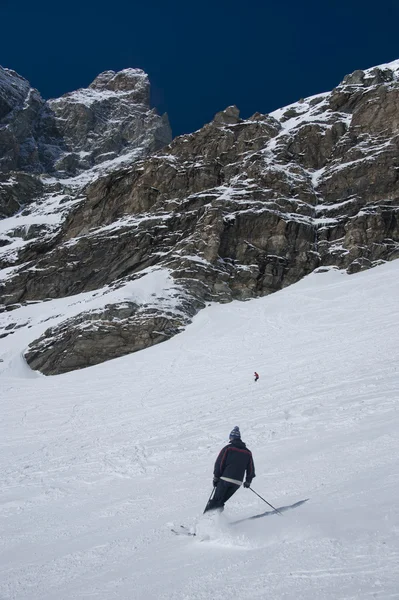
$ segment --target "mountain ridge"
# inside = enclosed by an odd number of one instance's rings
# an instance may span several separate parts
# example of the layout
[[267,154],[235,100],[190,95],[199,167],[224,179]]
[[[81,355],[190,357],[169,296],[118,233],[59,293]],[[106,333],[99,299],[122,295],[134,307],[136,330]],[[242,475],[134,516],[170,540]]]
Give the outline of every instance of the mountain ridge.
[[[67,200],[66,216],[45,245],[30,240],[10,254],[6,245],[1,249],[7,276],[2,286],[2,301],[10,314],[17,316],[20,304],[92,293],[104,295],[103,310],[84,310],[72,319],[49,328],[29,346],[25,357],[32,367],[50,375],[79,368],[152,345],[177,334],[208,301],[245,300],[277,291],[317,269],[339,268],[353,273],[399,257],[398,207],[399,203],[399,61],[348,74],[334,90],[307,98],[266,115],[257,114],[242,120],[235,105],[217,113],[213,121],[194,133],[180,136],[157,152],[121,169],[85,180],[74,200]],[[154,288],[154,302],[139,303],[129,290],[131,282],[145,283],[155,270],[162,274],[168,294]],[[119,302],[107,304],[105,295],[118,290]],[[7,331],[19,326],[10,316]]]

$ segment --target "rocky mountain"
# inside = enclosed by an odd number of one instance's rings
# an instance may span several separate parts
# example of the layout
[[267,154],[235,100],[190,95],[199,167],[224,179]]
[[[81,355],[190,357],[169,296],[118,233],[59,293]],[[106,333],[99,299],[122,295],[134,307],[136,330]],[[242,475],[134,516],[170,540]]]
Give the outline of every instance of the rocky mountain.
[[70,178],[88,170],[92,171],[86,182],[98,172],[103,173],[109,168],[115,168],[115,159],[132,162],[159,149],[171,141],[171,133],[167,116],[159,117],[154,109],[150,109],[150,86],[148,77],[141,69],[127,69],[117,73],[110,71],[100,74],[88,88],[67,94],[55,100],[44,101],[37,90],[31,88],[30,83],[13,71],[0,67],[0,217],[11,216],[44,193],[53,181],[38,176],[43,174],[52,175],[58,180]]
[[[14,190],[15,203],[27,206],[14,217],[1,221],[1,238],[3,325],[4,340],[16,339],[21,329],[31,328],[29,348],[23,348],[28,365],[46,374],[60,373],[94,364],[156,344],[178,333],[206,303],[249,299],[277,291],[317,269],[339,268],[352,273],[399,257],[399,60],[389,64],[350,74],[333,91],[305,99],[267,115],[257,114],[243,121],[234,105],[217,114],[212,122],[193,134],[182,136],[155,153],[155,146],[166,141],[166,134],[156,136],[151,128],[155,121],[165,133],[167,124],[153,113],[146,151],[152,154],[116,169],[116,158],[126,147],[121,131],[112,142],[104,142],[105,131],[88,120],[93,96],[99,93],[113,115],[124,109],[126,76],[104,73],[87,89],[46,104],[54,119],[70,124],[57,127],[66,151],[47,163],[41,158],[35,164],[62,170],[63,176],[34,179],[41,200],[29,205],[23,191],[32,166],[9,177],[6,184]],[[107,160],[110,152],[114,162],[109,172],[100,177],[96,170],[97,160]],[[17,85],[4,106],[22,106],[23,94]],[[138,109],[130,128],[127,122],[123,131],[135,131],[142,142]],[[142,75],[133,77],[138,97],[144,101],[147,97],[142,88]],[[34,138],[40,146],[50,137]],[[54,186],[45,195],[40,186]],[[3,140],[0,150],[4,155],[7,146]],[[119,101],[112,95],[122,93]]]

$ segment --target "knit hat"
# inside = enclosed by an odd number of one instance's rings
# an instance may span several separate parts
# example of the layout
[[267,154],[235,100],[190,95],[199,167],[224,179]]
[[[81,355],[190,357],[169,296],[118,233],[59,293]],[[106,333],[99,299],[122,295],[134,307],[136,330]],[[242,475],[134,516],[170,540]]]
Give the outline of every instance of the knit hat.
[[241,439],[241,434],[238,426],[235,426],[232,431],[231,431],[229,436],[230,440],[235,439]]

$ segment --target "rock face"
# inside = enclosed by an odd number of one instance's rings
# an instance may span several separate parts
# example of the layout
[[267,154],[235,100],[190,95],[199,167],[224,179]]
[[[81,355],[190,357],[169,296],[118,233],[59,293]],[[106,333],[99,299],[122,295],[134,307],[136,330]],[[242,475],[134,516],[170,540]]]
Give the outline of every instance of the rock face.
[[[213,121],[195,133],[177,138],[167,147],[134,164],[89,181],[75,196],[66,188],[49,190],[45,203],[47,214],[56,215],[63,201],[69,208],[63,221],[52,228],[50,219],[38,226],[47,228],[44,238],[25,237],[17,250],[1,248],[6,277],[2,286],[2,302],[7,308],[9,335],[18,325],[15,306],[46,299],[87,298],[90,306],[44,330],[29,346],[25,356],[31,367],[49,375],[80,368],[147,347],[177,333],[207,301],[245,300],[271,293],[299,280],[314,270],[336,267],[352,273],[399,257],[399,61],[350,75],[332,92],[303,100],[268,115],[256,114],[243,121],[236,106],[217,113]],[[133,73],[127,77],[104,72],[84,94],[86,101],[74,106],[73,94],[49,104],[53,112],[66,123],[61,137],[81,153],[72,168],[82,169],[87,151],[91,165],[105,155],[123,151],[125,140],[121,132],[111,145],[104,142],[101,127],[93,138],[73,125],[90,105],[91,94],[109,94],[109,115],[119,113],[112,93],[137,94],[145,105],[148,92],[143,79]],[[138,291],[152,282],[151,302],[142,299]],[[105,297],[101,310],[90,307],[95,294]],[[19,197],[7,199],[7,206],[14,206]],[[115,298],[114,306],[105,300],[108,293]],[[8,231],[4,241],[12,245],[12,236]],[[68,162],[66,153],[56,164]],[[155,282],[164,277],[161,288]]]
[[[77,318],[65,321],[57,328],[48,330],[45,337],[36,343],[29,351],[29,363],[35,370],[45,370],[50,363],[54,372],[63,372],[79,368],[83,365],[90,366],[106,360],[113,356],[120,356],[122,347],[125,354],[137,351],[163,341],[178,333],[183,323],[170,314],[170,318],[155,314],[151,311],[140,311],[140,307],[131,302],[120,305],[105,306],[104,310],[98,313],[82,314]],[[55,356],[52,341],[52,335],[57,342],[57,351]],[[84,326],[90,318],[90,327]],[[145,319],[146,327],[142,327],[142,320]]]
[[45,153],[45,147],[37,142],[36,128],[41,119],[45,117],[45,103],[38,92],[30,87],[29,83],[12,70],[0,68],[0,171],[5,172],[12,170],[24,170],[35,171]]
[[88,88],[67,94],[55,100],[44,101],[36,90],[32,89],[29,83],[13,71],[0,67],[0,172],[21,171],[33,173],[50,173],[74,175],[95,165],[134,151],[141,157],[160,148],[170,142],[171,134],[167,116],[159,117],[154,109],[150,109],[149,94],[150,87],[147,75],[141,69],[127,69],[117,73],[110,71],[100,74]]
[[160,118],[154,109],[150,109],[150,86],[148,77],[141,69],[127,69],[121,72],[108,71],[99,75],[88,88],[67,94],[59,99],[49,101],[48,105],[54,117],[67,150],[55,164],[56,169],[74,173],[114,159],[128,152],[137,151],[137,156],[141,158],[147,154],[157,150],[170,142],[171,134],[167,116]]

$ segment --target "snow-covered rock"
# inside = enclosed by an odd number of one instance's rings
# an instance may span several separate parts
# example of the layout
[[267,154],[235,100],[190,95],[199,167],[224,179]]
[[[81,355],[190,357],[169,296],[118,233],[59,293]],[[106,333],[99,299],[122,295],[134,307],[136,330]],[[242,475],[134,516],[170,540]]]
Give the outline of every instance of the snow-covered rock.
[[150,86],[147,74],[139,69],[126,69],[120,72],[108,71],[99,75],[87,89],[81,89],[53,100],[44,101],[36,90],[32,89],[29,83],[13,71],[0,67],[0,171],[20,170],[39,173],[54,173],[59,176],[74,175],[95,165],[111,161],[117,157],[135,152],[135,156],[143,157],[170,142],[171,134],[167,116],[160,117],[150,106],[149,94]]
[[[181,329],[196,311],[212,300],[223,302],[266,295],[296,282],[317,268],[338,267],[352,273],[399,257],[399,61],[350,75],[332,91],[308,98],[264,116],[258,113],[243,121],[234,105],[218,113],[213,121],[197,132],[176,138],[170,145],[144,159],[128,164],[120,136],[112,142],[122,144],[119,157],[92,167],[73,178],[47,178],[47,195],[12,220],[1,222],[4,245],[0,248],[4,277],[2,301],[17,316],[19,304],[68,297],[98,290],[101,295],[138,281],[147,272],[167,271],[175,284],[176,304],[165,312],[164,289],[155,291],[150,311],[134,309],[121,320],[119,309],[101,314],[82,310],[66,324],[59,321],[30,346],[27,356],[32,365],[46,373],[57,373],[102,361],[107,357],[96,349],[101,344],[109,349],[108,358],[123,355],[138,347],[125,337],[140,338],[141,327],[143,347]],[[147,86],[145,74],[135,69],[117,74],[105,72],[86,90],[73,93],[49,104],[65,118],[64,140],[72,139],[84,162],[86,152],[95,163],[98,151],[103,158],[107,126],[97,128],[95,137],[82,136],[72,123],[87,113],[95,122],[97,103],[109,117],[118,115],[127,97],[135,97],[133,120],[145,113]],[[161,337],[146,334],[155,327],[153,318],[170,319],[170,327],[162,320]],[[34,225],[43,235],[38,239],[25,234]],[[104,335],[116,338],[120,342],[103,344]],[[130,301],[125,295],[117,301]]]
[[55,164],[56,170],[64,170],[68,173],[73,173],[116,158],[137,150],[136,156],[141,158],[169,143],[171,139],[171,134],[167,116],[159,117],[155,109],[150,109],[150,86],[147,74],[139,69],[127,69],[119,72],[108,71],[99,75],[88,88],[67,94],[60,98],[48,102],[50,109],[55,116],[57,127],[61,134],[67,150]]

